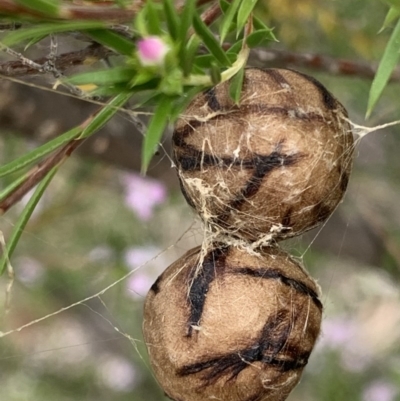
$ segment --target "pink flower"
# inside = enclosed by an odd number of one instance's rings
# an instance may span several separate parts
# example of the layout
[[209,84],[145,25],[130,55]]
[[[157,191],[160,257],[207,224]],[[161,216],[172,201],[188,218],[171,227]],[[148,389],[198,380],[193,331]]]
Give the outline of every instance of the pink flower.
[[322,327],[323,329],[321,338],[319,342],[319,346],[326,347],[333,349],[341,349],[348,346],[355,337],[356,336],[357,328],[353,321],[344,317],[337,317],[335,318],[325,319]]
[[135,274],[130,277],[127,283],[127,288],[128,293],[132,298],[137,299],[143,299],[146,295],[148,291],[149,291],[155,280],[145,273],[141,272],[135,272]]
[[131,392],[140,381],[140,373],[136,367],[132,365],[128,359],[108,353],[105,353],[100,359],[96,368],[97,374],[102,383],[108,388],[117,392]]
[[319,352],[323,352],[327,350],[333,350],[338,352],[342,366],[347,370],[353,372],[363,372],[371,362],[372,354],[365,351],[365,346],[359,338],[359,326],[356,321],[344,316],[337,316],[337,317],[325,319],[322,326],[322,334],[316,348]]
[[393,401],[396,396],[398,392],[392,384],[381,381],[373,381],[365,390],[363,396],[363,401]]
[[122,177],[122,181],[125,186],[125,204],[134,211],[139,219],[146,221],[152,217],[154,207],[162,203],[166,200],[167,193],[166,188],[161,182],[153,179],[141,177],[140,175],[131,173],[133,174],[124,174]]
[[[159,248],[150,246],[146,247],[142,247],[130,248],[126,250],[124,257],[126,265],[132,270],[136,270],[133,275],[130,276],[126,284],[126,289],[130,297],[137,299],[143,299],[156,279],[168,264],[163,257],[157,259],[156,257],[160,252]],[[145,265],[145,269],[137,270],[137,269]]]
[[40,283],[43,279],[45,274],[45,270],[42,265],[39,261],[33,258],[26,256],[21,256],[15,260],[16,274],[19,280],[23,283],[28,286],[34,286]]
[[138,49],[138,54],[140,62],[144,66],[153,66],[162,65],[164,61],[166,55],[170,49],[169,47],[163,40],[156,36],[149,36],[149,37],[139,40],[137,45]]

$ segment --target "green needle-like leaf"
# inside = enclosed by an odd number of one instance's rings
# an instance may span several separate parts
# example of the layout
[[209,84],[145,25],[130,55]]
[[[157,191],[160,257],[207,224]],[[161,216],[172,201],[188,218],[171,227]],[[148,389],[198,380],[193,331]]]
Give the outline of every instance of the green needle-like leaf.
[[[203,70],[210,68],[210,67],[212,63],[215,59],[212,55],[208,54],[206,55],[201,55],[196,57],[194,62],[195,66],[200,68]],[[237,53],[239,53],[240,49],[235,53],[230,53],[232,52],[227,53],[227,57],[233,62],[237,57]]]
[[231,62],[222,48],[216,39],[213,34],[197,14],[194,14],[193,21],[193,26],[196,32],[200,37],[203,40],[204,44],[210,52],[215,58],[218,63],[223,67],[231,66]]
[[399,20],[388,42],[371,86],[369,96],[366,117],[368,118],[387,84],[394,69],[399,60],[400,54],[400,22]]
[[45,38],[45,36],[38,36],[33,38],[31,38],[33,39],[29,41],[24,47],[24,51],[25,51],[37,43],[41,41],[41,40]]
[[224,40],[229,31],[240,4],[241,4],[242,0],[233,0],[229,5],[221,22],[220,29],[220,43],[223,43]]
[[212,83],[214,86],[220,83],[221,81],[221,71],[219,66],[214,63],[211,63],[209,70],[209,72],[211,79]]
[[400,0],[383,0],[383,2],[384,2],[390,6],[392,7],[399,8],[400,10]]
[[1,167],[0,168],[0,177],[2,177],[17,171],[39,160],[43,157],[52,152],[61,146],[65,144],[78,136],[82,129],[81,127],[75,127],[65,133],[41,146],[37,148],[25,155]]
[[201,92],[204,88],[203,88],[199,86],[196,86],[191,88],[182,96],[178,97],[170,114],[170,121],[173,123],[187,107],[189,104],[197,94]]
[[33,194],[24,208],[18,220],[13,228],[11,235],[7,243],[5,253],[4,251],[0,261],[0,276],[4,272],[7,265],[7,262],[11,257],[16,247],[25,227],[44,192],[54,176],[57,170],[57,167],[54,167],[45,177],[39,184]]
[[143,174],[145,173],[159,143],[162,135],[170,117],[171,112],[174,103],[172,97],[166,96],[161,98],[156,108],[153,116],[149,124],[146,135],[143,142],[142,155],[142,167],[141,169]]
[[164,0],[163,2],[164,12],[168,29],[170,35],[173,40],[177,40],[179,34],[180,20],[178,15],[171,0]]
[[244,2],[243,0],[238,11],[237,24],[237,30],[238,32],[243,28],[247,21],[257,2],[257,0],[245,0]]
[[189,40],[189,41],[186,47],[184,56],[181,60],[182,67],[184,76],[188,76],[191,73],[193,64],[196,57],[197,51],[200,44],[200,39],[195,35],[193,35]]
[[242,50],[243,46],[243,39],[239,39],[241,40],[238,40],[228,49],[227,54],[229,58],[232,54],[236,56],[235,57],[235,59],[238,53]]
[[121,55],[125,55],[129,56],[133,55],[136,48],[135,44],[130,40],[118,34],[118,33],[103,29],[97,29],[93,30],[90,30],[85,33],[87,34],[98,42],[114,50]]
[[105,23],[100,21],[69,21],[67,22],[62,21],[55,23],[46,23],[38,25],[28,28],[10,32],[2,39],[1,43],[7,46],[11,46],[26,40],[31,40],[35,37],[43,37],[48,35],[52,33],[57,33],[71,31],[75,31],[97,29],[106,27]]
[[388,12],[386,16],[383,24],[379,32],[379,33],[383,31],[386,28],[390,26],[390,24],[400,17],[400,9],[393,7],[391,7]]
[[99,86],[107,86],[131,81],[135,74],[134,68],[128,67],[123,67],[116,67],[97,71],[89,72],[78,74],[67,79],[67,83],[68,82],[74,85],[78,85],[93,84]]
[[0,202],[2,201],[10,194],[20,185],[25,181],[28,175],[27,174],[23,174],[15,180],[9,185],[0,192]]
[[251,48],[259,46],[266,43],[266,42],[275,40],[275,37],[270,29],[265,29],[267,30],[258,30],[252,33],[247,37],[246,41],[247,45]]
[[106,124],[120,109],[132,96],[132,93],[128,92],[124,92],[117,95],[105,106],[98,112],[84,129],[78,139],[86,138],[96,132]]
[[255,30],[272,30],[272,28],[269,28],[262,20],[255,16],[253,16],[253,25]]
[[23,6],[33,10],[38,13],[41,13],[49,17],[55,17],[59,16],[59,12],[60,0],[16,0],[16,3],[23,5]]
[[242,94],[242,89],[244,74],[244,68],[242,68],[232,79],[230,85],[229,92],[230,96],[234,102],[238,105],[240,100],[241,92]]
[[184,45],[187,38],[187,33],[191,25],[192,20],[194,15],[198,15],[195,13],[196,1],[194,0],[186,0],[185,5],[181,14],[181,23],[179,32],[179,36],[178,40],[182,43],[182,47]]
[[220,0],[219,3],[221,9],[224,14],[226,14],[229,8],[230,4],[231,3],[226,0]]
[[184,8],[180,17],[180,24],[178,36],[178,42],[180,46],[178,55],[180,66],[187,76],[187,66],[185,67],[186,62],[188,57],[187,52],[188,52],[187,43],[187,39],[188,31],[191,25],[192,20],[195,13],[195,0],[188,0],[185,4]]
[[134,28],[140,36],[145,37],[149,35],[147,23],[147,10],[144,6],[137,14],[134,21]]
[[52,152],[73,139],[84,138],[92,134],[99,129],[128,101],[132,94],[124,92],[116,96],[90,120],[88,124],[84,129],[80,126],[74,128],[23,156],[1,167],[0,168],[0,177],[2,177],[15,172],[39,160],[48,154]]
[[161,30],[161,23],[158,12],[155,5],[154,4],[151,0],[147,0],[146,4],[147,16],[147,20],[148,32],[152,35],[160,35],[162,31]]

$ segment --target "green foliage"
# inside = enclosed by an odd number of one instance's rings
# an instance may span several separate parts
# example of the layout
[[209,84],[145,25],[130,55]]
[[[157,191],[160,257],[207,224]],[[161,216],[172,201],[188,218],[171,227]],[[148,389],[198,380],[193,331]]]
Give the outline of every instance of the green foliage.
[[23,156],[16,159],[3,166],[0,167],[0,177],[6,176],[22,169],[41,159],[45,156],[53,152],[60,147],[65,144],[77,137],[81,131],[80,127],[76,127],[61,135],[60,136],[33,150]]
[[[76,20],[65,18],[62,9],[64,3],[59,1],[39,0],[18,0],[18,4],[37,13],[30,16],[31,22],[18,30],[10,32],[3,37],[0,46],[13,47],[19,45],[30,46],[52,35],[60,33],[78,32],[113,51],[112,61],[107,68],[100,68],[63,78],[63,82],[81,89],[87,97],[100,96],[104,106],[81,127],[76,127],[43,145],[0,168],[0,177],[21,171],[0,193],[0,201],[5,199],[29,178],[25,169],[44,159],[71,140],[88,137],[95,134],[122,107],[128,108],[128,100],[133,99],[132,108],[144,107],[153,109],[154,114],[150,121],[143,143],[142,154],[142,173],[146,171],[159,141],[167,125],[173,122],[195,94],[208,87],[233,77],[229,93],[234,101],[238,102],[249,48],[266,45],[276,39],[271,28],[258,18],[253,17],[252,13],[257,1],[220,0],[221,14],[212,29],[201,17],[202,8],[197,7],[195,0],[186,1],[181,10],[176,10],[173,0],[166,0],[161,2],[147,1],[130,23],[130,31],[124,33],[114,29],[114,24],[105,20]],[[389,40],[370,91],[366,116],[371,114],[389,80],[399,58],[400,22],[397,22]],[[137,41],[153,35],[162,40],[168,50],[161,62],[151,65],[143,63],[138,52]],[[396,0],[384,0],[390,7],[382,27],[386,29],[400,19],[400,2]],[[123,2],[114,2],[117,7],[128,6]],[[226,40],[230,41],[230,47],[225,44]],[[13,17],[18,20],[18,15]]]
[[234,19],[241,2],[240,0],[233,0],[228,6],[224,12],[224,16],[221,22],[220,27],[220,43],[222,44],[224,41],[229,31],[231,31]]
[[143,158],[142,171],[144,174],[146,168],[155,152],[158,145],[160,141],[162,134],[167,123],[174,103],[174,99],[167,96],[163,96],[159,101],[149,125],[147,131],[143,144],[143,148],[142,155]]
[[27,40],[32,41],[32,38],[38,38],[41,40],[51,34],[73,31],[89,31],[92,29],[106,28],[106,24],[101,21],[58,21],[60,22],[43,23],[15,31],[13,31],[8,34],[2,39],[1,44],[11,47]]
[[87,35],[91,37],[96,41],[114,50],[119,54],[127,56],[132,56],[133,52],[135,51],[135,47],[134,43],[126,38],[114,32],[108,30],[102,29],[103,30],[98,29],[95,29],[86,31]]
[[[97,86],[102,87],[107,86],[113,86],[117,84],[122,84],[130,81],[135,75],[135,69],[131,66],[119,66],[111,69],[109,68],[92,72],[88,72],[73,76],[68,78],[68,82],[74,85],[84,85],[90,83]],[[144,83],[141,81],[137,81],[137,83]]]
[[239,104],[242,87],[243,80],[244,76],[244,70],[242,69],[239,73],[235,75],[231,82],[230,89],[230,94],[231,98],[235,101],[236,104]]
[[172,39],[176,41],[178,38],[178,34],[180,27],[180,19],[179,15],[175,12],[175,9],[172,0],[165,0],[163,3],[164,13],[166,20],[167,28],[170,35]]
[[382,0],[390,6],[394,8],[400,8],[400,1],[398,0]]
[[202,40],[205,46],[206,46],[217,63],[222,66],[231,65],[230,59],[226,56],[225,52],[212,33],[204,23],[203,23],[198,15],[195,15],[193,22],[193,26],[196,32]]
[[57,17],[59,13],[60,0],[17,0],[17,3],[24,6],[29,8],[36,12],[39,12],[49,17]]
[[[17,0],[20,5],[32,11],[31,23],[5,35],[0,44],[4,48],[22,45],[30,46],[58,33],[78,32],[113,51],[113,58],[108,68],[100,68],[61,79],[67,85],[77,87],[87,97],[100,96],[104,105],[83,124],[70,130],[0,168],[0,176],[18,173],[0,194],[0,203],[8,198],[31,178],[31,173],[25,169],[37,162],[44,163],[55,152],[72,141],[92,136],[122,108],[151,107],[153,111],[143,143],[142,156],[142,172],[145,173],[166,127],[176,119],[197,92],[239,74],[233,81],[231,89],[232,99],[238,101],[249,48],[275,39],[270,29],[258,20],[253,22],[252,11],[257,1],[236,0],[231,3],[221,2],[222,14],[218,22],[219,40],[214,31],[201,18],[202,9],[197,7],[195,0],[187,0],[181,10],[177,10],[172,0],[166,0],[162,2],[147,1],[132,20],[129,32],[115,31],[113,21],[101,20],[75,20],[64,11],[65,3],[46,0]],[[157,62],[145,62],[136,42],[146,40],[149,36],[158,38],[165,51]],[[227,50],[223,43],[230,32],[235,32],[236,46]],[[40,185],[41,190],[35,196],[35,202],[29,204],[29,209],[24,209],[23,216],[29,216],[44,190]],[[16,245],[19,235],[14,235],[12,247]],[[247,23],[249,32],[246,38],[244,31]],[[125,7],[121,2],[115,2],[116,7]],[[132,106],[127,106],[129,99],[134,99]]]
[[371,86],[368,101],[366,116],[368,118],[372,112],[389,81],[391,75],[399,60],[400,54],[400,0],[382,0],[390,6],[380,31],[381,32],[397,20],[397,23],[391,35],[379,64],[378,69]]
[[380,31],[381,32],[386,28],[387,28],[395,21],[400,17],[400,9],[393,7],[391,7],[388,12],[385,18],[384,22]]
[[[76,158],[49,170],[26,205],[26,200],[1,219],[7,250],[16,274],[12,295],[11,311],[1,330],[12,329],[99,292],[101,296],[25,330],[0,340],[3,399],[14,401],[23,399],[125,401],[137,400],[160,401],[165,399],[151,377],[140,337],[142,298],[133,301],[126,288],[127,279],[106,293],[102,289],[126,274],[128,269],[124,261],[127,250],[134,247],[158,246],[182,253],[187,244],[169,247],[194,219],[173,196],[156,210],[153,219],[142,222],[124,204],[125,185],[121,185],[123,173],[106,165]],[[150,117],[142,147],[144,172],[157,148],[164,128],[175,121],[193,97],[204,88],[231,77],[230,95],[235,102],[239,101],[247,48],[266,46],[278,36],[281,49],[302,50],[345,58],[360,59],[364,56],[376,60],[388,42],[371,94],[369,113],[380,100],[387,113],[385,119],[398,119],[396,86],[386,88],[399,51],[397,25],[400,15],[397,1],[388,1],[386,19],[382,2],[349,1],[319,2],[315,0],[273,0],[260,4],[258,18],[253,17],[254,30],[246,38],[239,18],[253,2],[220,0],[222,14],[213,24],[201,27],[201,35],[195,30],[193,22],[211,3],[198,8],[194,2],[183,2],[186,9],[177,11],[173,0],[142,2],[146,5],[134,20],[124,21],[127,31],[107,21],[62,20],[60,6],[81,2],[41,0],[20,0],[19,5],[41,11],[42,18],[13,16],[13,20],[23,22],[21,29],[2,34],[2,43],[16,50],[38,45],[46,50],[49,35],[68,35],[67,40],[94,40],[113,51],[106,63],[94,63],[89,58],[75,75],[59,78],[64,83],[77,86],[88,100],[95,99],[100,109],[80,125],[33,149],[31,142],[16,135],[4,136],[0,149],[4,161],[0,168],[0,202],[8,198],[31,178],[31,172],[66,145],[80,138],[91,137],[118,113],[126,115],[145,111]],[[386,229],[397,224],[398,164],[398,135],[387,134],[384,139],[373,143],[371,158],[359,157],[352,187],[359,188],[345,200],[349,213],[340,216],[348,223],[345,230],[336,229],[341,242],[340,251],[327,252],[308,237],[301,244],[297,238],[289,248],[296,251],[318,279],[326,295],[325,328],[320,339],[320,348],[313,353],[300,385],[290,397],[294,400],[361,400],[370,383],[383,381],[398,388],[399,340],[386,333],[396,333],[398,296],[399,258],[396,251],[400,236]],[[369,81],[333,76],[322,72],[318,77],[347,107],[352,120],[360,121],[365,113]],[[95,373],[100,366],[111,361],[116,350],[141,369],[137,386],[130,390],[108,387],[103,384],[113,375]],[[365,226],[390,253],[390,260],[380,260],[379,269],[370,267],[374,261],[362,265],[347,248],[360,246],[354,238],[365,238]],[[171,48],[162,65],[142,66],[137,53],[137,40],[149,35],[159,36]],[[35,283],[23,283],[24,268],[32,274],[28,258],[39,261],[44,273]],[[111,258],[92,259],[91,251],[103,247],[111,251]],[[147,276],[153,262],[149,255],[145,267],[130,277]],[[114,331],[113,326],[140,341],[131,343]],[[349,235],[344,232],[357,230],[355,222],[363,214],[360,234]],[[132,0],[115,0],[115,8],[132,5]],[[0,297],[4,296],[7,279],[3,273]],[[90,332],[88,338],[75,337],[77,330]],[[45,189],[48,194],[30,219]],[[165,268],[168,259],[160,257],[158,264]],[[330,246],[336,242],[327,235],[324,242]],[[110,2],[89,2],[85,5],[106,5]],[[376,152],[386,156],[374,163]],[[111,364],[119,379],[125,376]],[[139,348],[139,355],[132,351],[132,343]],[[382,21],[384,32],[376,35]],[[344,327],[338,323],[341,319],[350,324]],[[358,50],[364,47],[371,53],[364,54]],[[4,273],[4,253],[0,265]],[[75,352],[80,358],[69,358]],[[386,273],[379,279],[380,269]],[[354,371],[348,366],[354,361]],[[362,198],[362,204],[353,200]]]
[[257,2],[257,0],[248,0],[241,3],[239,7],[237,18],[237,30],[241,30],[244,26],[245,25]]
[[121,108],[128,102],[132,95],[130,92],[122,92],[113,98],[103,107],[96,113],[87,125],[82,127],[82,130],[80,134],[76,139],[83,139],[88,137],[95,133],[105,125],[119,110]]
[[378,69],[371,86],[368,103],[367,112],[367,117],[370,115],[388,82],[392,73],[398,62],[400,55],[400,20],[399,20],[393,32],[387,45],[379,65]]
[[20,215],[18,220],[14,226],[10,237],[7,243],[6,252],[3,252],[0,261],[0,276],[5,270],[7,265],[7,261],[10,259],[18,243],[19,239],[23,232],[25,227],[42,196],[44,192],[54,176],[57,171],[55,166],[44,178],[40,183],[24,208]]
[[257,47],[263,45],[264,45],[268,42],[276,39],[271,29],[267,28],[262,28],[252,33],[246,38],[246,44],[251,48]]

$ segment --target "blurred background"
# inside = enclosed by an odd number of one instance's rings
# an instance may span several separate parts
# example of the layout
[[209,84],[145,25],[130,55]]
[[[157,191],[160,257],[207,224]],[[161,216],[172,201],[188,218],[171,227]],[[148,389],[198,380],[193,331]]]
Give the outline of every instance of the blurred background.
[[[147,290],[163,270],[187,250],[201,242],[201,230],[197,219],[183,200],[169,155],[169,132],[164,136],[163,144],[146,177],[139,175],[141,138],[131,121],[121,115],[87,142],[61,169],[46,192],[25,231],[12,260],[15,276],[11,291],[7,276],[0,277],[0,303],[7,311],[1,314],[0,331],[7,332],[31,323],[35,323],[0,339],[0,399],[6,401],[78,401],[163,401],[165,397],[152,376],[141,334],[142,306]],[[400,401],[400,126],[365,135],[357,144],[354,169],[346,197],[334,215],[323,228],[282,244],[300,258],[322,287],[325,309],[321,336],[300,384],[289,397],[289,401]],[[291,67],[316,76],[345,106],[353,122],[369,127],[400,119],[399,83],[394,82],[386,89],[370,120],[364,120],[371,80],[358,74],[345,76],[336,73],[334,61],[342,58],[374,66],[381,56],[391,32],[390,28],[378,34],[387,10],[385,3],[373,0],[332,1],[302,0],[260,0],[258,15],[273,28],[280,42],[271,44],[270,53],[253,52],[249,65]],[[0,164],[5,163],[83,121],[96,107],[88,102],[41,88],[44,78],[30,77],[25,85],[0,78]],[[0,219],[0,228],[6,239],[23,207],[26,198]],[[310,69],[310,63],[300,63],[310,53],[333,58],[319,69]],[[60,51],[69,51],[83,45],[76,39],[67,37],[60,39]],[[48,43],[40,43],[31,50],[31,58],[49,53]],[[13,59],[8,55],[0,54],[0,63]]]

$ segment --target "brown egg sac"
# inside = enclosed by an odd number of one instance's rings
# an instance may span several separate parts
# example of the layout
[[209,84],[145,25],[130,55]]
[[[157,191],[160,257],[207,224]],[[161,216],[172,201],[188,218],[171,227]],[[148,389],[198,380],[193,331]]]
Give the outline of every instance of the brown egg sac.
[[168,397],[176,401],[203,401],[207,400],[230,401],[283,401],[298,382],[320,331],[322,309],[318,286],[303,268],[286,253],[277,247],[264,248],[259,254],[250,254],[244,250],[229,245],[213,249],[201,258],[201,248],[192,249],[165,270],[153,285],[147,296],[145,304],[143,329],[150,359],[156,378]]
[[211,232],[250,241],[277,239],[298,235],[324,222],[332,213],[342,198],[346,189],[352,164],[353,148],[353,138],[345,109],[318,81],[304,74],[292,70],[251,68],[245,71],[244,82],[239,106],[235,105],[229,95],[230,82],[225,82],[197,96],[177,122],[173,136],[173,155],[184,196],[188,202],[199,214]]

